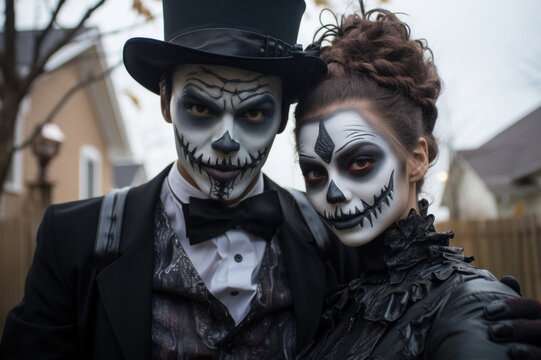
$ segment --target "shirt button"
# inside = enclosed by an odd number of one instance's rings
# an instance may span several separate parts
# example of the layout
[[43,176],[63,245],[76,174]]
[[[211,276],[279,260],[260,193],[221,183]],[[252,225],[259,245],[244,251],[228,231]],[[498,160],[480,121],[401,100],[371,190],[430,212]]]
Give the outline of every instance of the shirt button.
[[234,260],[239,263],[242,262],[243,258],[241,254],[237,254],[234,256]]

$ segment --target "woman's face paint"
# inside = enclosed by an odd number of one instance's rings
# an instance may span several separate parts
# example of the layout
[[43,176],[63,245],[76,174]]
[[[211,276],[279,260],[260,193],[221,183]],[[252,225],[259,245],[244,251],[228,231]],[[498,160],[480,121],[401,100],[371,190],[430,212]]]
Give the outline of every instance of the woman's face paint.
[[408,194],[409,188],[405,172],[406,165],[387,140],[374,129],[362,114],[355,110],[342,109],[301,125],[298,136],[299,161],[305,179],[307,196],[314,207],[344,244],[351,246],[364,245],[372,240],[399,219],[408,203]]
[[267,76],[241,69],[212,65],[189,65],[181,65],[173,75],[171,106],[171,116],[175,130],[177,152],[181,165],[202,191],[208,194],[210,198],[226,201],[236,199],[244,193],[258,174],[266,159],[280,124],[282,91],[281,79],[276,76]]

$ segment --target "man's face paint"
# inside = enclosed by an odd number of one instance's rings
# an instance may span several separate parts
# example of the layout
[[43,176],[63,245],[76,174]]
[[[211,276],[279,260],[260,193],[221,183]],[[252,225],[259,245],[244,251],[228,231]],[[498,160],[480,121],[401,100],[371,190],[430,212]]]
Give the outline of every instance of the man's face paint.
[[333,112],[319,119],[301,125],[298,138],[299,158],[301,168],[305,178],[307,195],[314,207],[344,244],[350,246],[357,246],[367,244],[400,218],[408,202],[408,184],[405,176],[405,164],[385,139],[377,133],[364,116],[355,110],[350,109]]
[[274,76],[267,76],[241,69],[212,65],[190,65],[181,65],[174,74],[172,86],[171,115],[175,130],[177,153],[182,166],[202,191],[208,194],[210,198],[226,201],[238,198],[250,185],[258,174],[266,159],[280,124],[282,91],[281,78]]

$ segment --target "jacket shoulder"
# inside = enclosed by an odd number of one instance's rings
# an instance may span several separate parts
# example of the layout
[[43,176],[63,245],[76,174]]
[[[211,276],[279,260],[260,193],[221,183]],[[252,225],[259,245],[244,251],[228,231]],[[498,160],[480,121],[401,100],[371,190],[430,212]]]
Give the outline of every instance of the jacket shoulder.
[[49,248],[49,254],[53,254],[61,270],[69,271],[75,267],[78,268],[86,265],[90,262],[92,258],[98,223],[100,209],[103,197],[52,205],[51,204],[46,211],[39,229],[37,239],[37,249]]
[[468,278],[450,291],[447,303],[439,312],[431,331],[427,345],[429,358],[448,359],[507,359],[505,345],[490,341],[487,335],[490,321],[484,317],[484,308],[494,300],[520,297],[515,291],[498,281],[481,277]]

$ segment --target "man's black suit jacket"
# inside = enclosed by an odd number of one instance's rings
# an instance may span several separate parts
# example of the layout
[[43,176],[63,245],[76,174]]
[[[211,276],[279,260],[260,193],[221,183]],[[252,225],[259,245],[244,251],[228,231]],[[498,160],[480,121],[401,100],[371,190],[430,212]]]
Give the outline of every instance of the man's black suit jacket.
[[[38,233],[36,252],[26,281],[24,300],[8,314],[0,349],[0,359],[148,359],[150,355],[151,306],[153,262],[153,219],[162,184],[169,171],[169,167],[150,182],[130,190],[126,200],[119,257],[98,273],[93,261],[93,250],[102,198],[55,205],[48,208]],[[315,243],[291,195],[265,177],[265,190],[275,190],[278,194],[284,219],[279,229],[279,238],[287,266],[297,321],[299,351],[314,334],[317,327],[325,293],[337,285],[358,275],[355,251],[344,246],[335,239],[332,253],[326,254],[327,260],[322,262]]]

